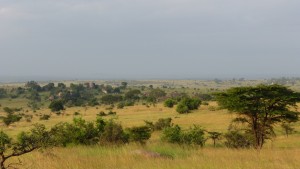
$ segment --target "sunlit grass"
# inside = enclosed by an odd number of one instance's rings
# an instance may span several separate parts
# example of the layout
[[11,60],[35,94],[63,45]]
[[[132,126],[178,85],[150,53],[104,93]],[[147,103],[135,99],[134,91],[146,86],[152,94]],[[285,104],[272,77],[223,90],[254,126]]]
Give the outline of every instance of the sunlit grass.
[[[296,169],[300,168],[300,149],[264,149],[260,151],[249,149],[251,150],[237,150],[222,148],[202,148],[186,148],[174,145],[154,144],[143,147],[136,145],[127,145],[119,147],[103,147],[95,146],[89,147],[81,146],[66,148],[57,148],[43,152],[37,152],[21,157],[27,168],[38,169],[83,169],[87,168],[92,169],[109,169],[113,168],[124,169],[138,169],[143,168],[150,169],[154,168],[161,169],[194,169],[202,168],[209,169],[292,169]],[[169,158],[165,156],[157,157],[150,157],[135,153],[136,150],[144,150],[154,152],[156,152],[173,157]]]
[[[20,157],[24,164],[19,168],[42,169],[124,169],[150,169],[154,168],[163,169],[198,169],[198,168],[211,169],[300,169],[300,123],[298,122],[293,125],[298,132],[286,138],[279,126],[275,127],[277,136],[273,141],[269,141],[261,151],[251,150],[241,150],[227,149],[224,145],[222,140],[217,143],[217,148],[213,148],[211,140],[208,140],[204,148],[174,145],[161,142],[160,137],[162,132],[154,132],[151,138],[144,147],[139,145],[132,144],[118,147],[82,146],[49,149],[43,152],[37,151]],[[105,119],[114,118],[125,127],[139,126],[144,124],[144,120],[155,121],[161,118],[171,117],[173,123],[181,126],[187,128],[194,124],[199,125],[209,131],[213,131],[226,132],[228,125],[235,115],[227,112],[226,110],[217,110],[213,111],[209,110],[209,106],[217,106],[215,102],[210,102],[208,106],[201,106],[199,109],[188,114],[178,114],[174,108],[167,108],[160,104],[148,107],[140,104],[122,109],[112,109],[117,112],[117,116],[106,116]],[[98,106],[98,108],[94,107],[78,107],[68,108],[61,113],[65,114],[57,116],[55,113],[51,113],[49,109],[42,109],[35,112],[30,110],[25,113],[33,115],[32,122],[26,122],[24,118],[19,122],[12,125],[11,127],[1,126],[1,129],[14,136],[21,131],[25,131],[30,129],[34,123],[41,123],[49,127],[61,122],[71,122],[74,117],[80,117],[89,121],[94,121],[100,111],[108,112],[107,106]],[[141,150],[159,153],[163,157],[154,158],[135,153],[136,150]],[[46,121],[39,120],[39,114],[51,114],[51,118]],[[79,112],[80,116],[74,116],[74,112]],[[2,111],[0,114],[5,115]]]

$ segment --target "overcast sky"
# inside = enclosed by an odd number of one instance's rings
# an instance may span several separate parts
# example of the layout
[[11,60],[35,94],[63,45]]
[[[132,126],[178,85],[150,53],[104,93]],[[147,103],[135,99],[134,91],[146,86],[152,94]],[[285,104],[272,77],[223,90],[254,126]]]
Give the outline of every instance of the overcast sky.
[[294,0],[139,0],[0,0],[0,77],[37,77],[90,78],[202,78],[243,77],[300,76],[300,0]]

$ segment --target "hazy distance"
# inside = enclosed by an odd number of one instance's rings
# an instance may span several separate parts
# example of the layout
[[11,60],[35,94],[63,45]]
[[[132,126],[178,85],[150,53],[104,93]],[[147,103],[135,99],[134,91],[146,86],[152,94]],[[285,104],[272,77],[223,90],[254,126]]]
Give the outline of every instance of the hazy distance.
[[300,76],[299,64],[300,60],[300,1],[294,0],[254,0],[250,1],[232,0],[161,0],[157,1],[149,0],[47,0],[40,1],[34,0],[21,1],[15,0],[0,0],[0,81],[52,80],[73,79],[178,79],[224,78],[242,77],[249,78],[265,78],[287,76]]

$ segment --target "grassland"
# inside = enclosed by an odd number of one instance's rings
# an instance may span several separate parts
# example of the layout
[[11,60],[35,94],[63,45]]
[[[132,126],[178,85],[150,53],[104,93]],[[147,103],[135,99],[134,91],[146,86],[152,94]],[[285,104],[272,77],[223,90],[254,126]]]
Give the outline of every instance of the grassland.
[[[163,169],[221,169],[300,169],[300,121],[293,125],[297,132],[286,138],[279,125],[275,129],[277,136],[271,141],[267,142],[263,149],[259,151],[251,149],[241,150],[229,149],[225,147],[222,140],[217,142],[217,147],[214,148],[211,140],[208,140],[203,148],[197,147],[189,147],[169,144],[165,143],[160,140],[161,132],[154,132],[152,136],[145,146],[136,145],[132,143],[124,146],[113,147],[93,146],[71,146],[64,148],[55,148],[42,151],[38,151],[19,157],[23,164],[20,168],[37,169],[117,169],[150,169],[154,168]],[[209,105],[203,105],[197,110],[189,114],[180,114],[176,113],[175,108],[166,108],[161,103],[150,107],[140,104],[122,109],[112,109],[117,112],[117,116],[107,116],[103,118],[114,118],[125,127],[139,126],[144,124],[144,120],[155,121],[160,118],[164,118],[171,117],[174,124],[178,124],[184,128],[188,128],[194,124],[199,125],[210,131],[226,132],[228,125],[235,115],[230,113],[225,110],[219,110],[218,105],[214,102],[209,102]],[[21,131],[25,131],[30,129],[34,123],[41,123],[49,127],[61,122],[71,122],[74,117],[80,117],[88,121],[94,121],[101,110],[107,112],[108,106],[88,107],[76,107],[68,108],[62,112],[62,115],[55,115],[45,106],[35,112],[29,109],[24,108],[23,111],[34,116],[32,121],[28,122],[24,119],[8,127],[1,125],[1,129],[10,135],[15,136]],[[16,99],[12,100],[0,100],[2,107],[6,106],[11,107],[26,107],[26,101],[22,99]],[[163,156],[154,157],[141,153],[135,153],[139,151],[154,152],[161,154]],[[51,114],[50,120],[39,120],[40,114]],[[4,115],[1,107],[0,109],[0,115]],[[80,115],[75,116],[73,112],[78,112]],[[16,158],[9,162],[19,161]]]
[[[296,169],[300,168],[300,133],[298,132],[292,135],[288,138],[284,136],[279,127],[276,128],[277,136],[272,142],[268,142],[263,150],[259,151],[253,150],[236,150],[228,149],[219,142],[217,148],[213,148],[211,141],[209,139],[204,148],[194,147],[184,147],[176,145],[167,144],[160,141],[160,132],[155,132],[145,147],[133,144],[117,147],[105,147],[95,146],[89,147],[81,146],[62,148],[56,148],[40,152],[36,152],[20,157],[24,164],[21,168],[44,169],[81,169],[86,168],[90,169],[103,168],[122,168],[126,169],[151,168],[176,168],[180,169],[189,168],[202,168],[217,169],[221,168],[230,169]],[[193,124],[202,125],[206,130],[225,132],[230,121],[235,116],[224,110],[211,111],[209,106],[217,106],[215,102],[210,102],[208,106],[203,106],[198,110],[192,113],[183,115],[176,113],[174,109],[166,108],[161,104],[155,106],[147,107],[143,105],[138,105],[121,109],[115,109],[118,115],[114,117],[125,127],[138,126],[144,124],[144,120],[155,121],[160,118],[171,117],[174,123],[187,128]],[[73,112],[79,112],[81,117],[87,120],[92,121],[96,119],[96,114],[100,111],[107,111],[105,107],[93,107],[83,108],[76,107],[65,110],[64,115],[58,116],[53,114],[49,121],[40,121],[36,115],[31,123],[24,120],[9,128],[1,127],[11,135],[15,135],[22,130],[28,130],[34,122],[42,123],[49,127],[59,122],[63,121],[70,122],[74,117]],[[145,150],[167,155],[167,157],[149,157],[145,155],[133,153],[137,150]],[[33,112],[27,112],[34,114],[41,113],[50,114],[49,109],[43,109],[35,113]],[[294,125],[297,131],[300,131],[300,122]]]

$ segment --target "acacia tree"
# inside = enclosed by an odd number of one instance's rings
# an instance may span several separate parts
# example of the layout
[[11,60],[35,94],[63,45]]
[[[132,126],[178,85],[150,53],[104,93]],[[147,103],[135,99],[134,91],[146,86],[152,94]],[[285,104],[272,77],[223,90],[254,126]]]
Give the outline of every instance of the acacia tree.
[[298,121],[298,112],[292,110],[296,109],[296,104],[300,99],[300,93],[295,92],[283,86],[279,85],[259,85],[255,87],[237,87],[229,89],[225,92],[220,93],[216,94],[216,98],[220,106],[227,109],[232,112],[237,112],[238,117],[233,120],[233,122],[239,122],[246,125],[246,132],[252,136],[254,148],[258,149],[262,148],[265,141],[275,135],[273,128],[276,123],[283,122],[294,122]]
[[46,129],[44,125],[36,124],[33,129],[32,128],[30,132],[22,132],[18,135],[18,139],[15,141],[2,131],[0,131],[0,169],[16,168],[13,166],[18,165],[22,165],[21,160],[17,163],[11,163],[5,166],[5,162],[9,159],[29,153],[40,148],[50,146],[51,144],[50,134]]
[[221,139],[222,133],[216,132],[208,132],[209,136],[209,138],[213,140],[213,144],[215,148],[216,146],[216,141]]

